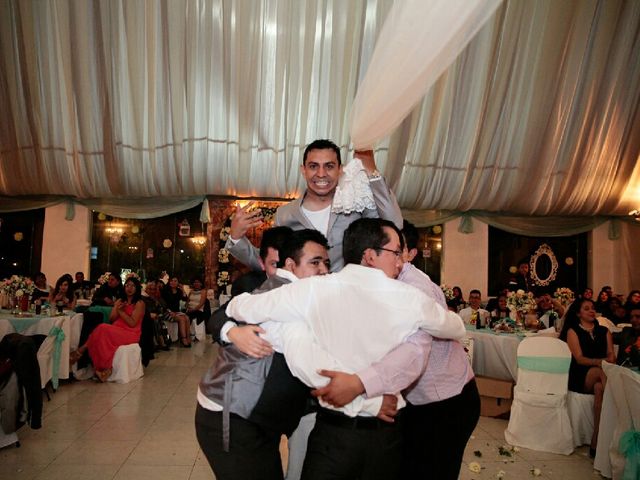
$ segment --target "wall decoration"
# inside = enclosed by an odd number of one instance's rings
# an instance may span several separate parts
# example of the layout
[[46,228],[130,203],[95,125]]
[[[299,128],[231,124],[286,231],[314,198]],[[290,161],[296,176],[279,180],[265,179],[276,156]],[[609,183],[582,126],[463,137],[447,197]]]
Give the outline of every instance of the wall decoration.
[[556,279],[558,267],[558,262],[554,253],[550,246],[544,242],[536,251],[532,256],[530,262],[530,275],[534,285],[547,286]]
[[183,237],[188,236],[190,236],[190,225],[187,219],[185,219],[178,225],[179,229],[178,234]]

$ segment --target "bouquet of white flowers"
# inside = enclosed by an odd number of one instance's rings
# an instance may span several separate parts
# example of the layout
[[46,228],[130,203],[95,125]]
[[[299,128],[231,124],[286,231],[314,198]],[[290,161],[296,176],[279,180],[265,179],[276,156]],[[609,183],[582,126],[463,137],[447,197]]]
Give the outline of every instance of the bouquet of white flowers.
[[445,284],[442,284],[440,287],[445,297],[446,301],[451,301],[454,297],[453,289]]
[[14,275],[9,278],[5,279],[0,285],[1,290],[8,295],[11,296],[21,297],[25,295],[30,296],[34,289],[34,285],[32,280],[28,277],[21,276],[17,275]]
[[564,287],[556,289],[554,296],[564,307],[574,301],[574,293],[571,289]]
[[507,296],[507,305],[510,309],[523,314],[529,313],[531,310],[535,310],[537,306],[534,298],[532,292],[525,292],[521,288],[515,292],[509,292]]

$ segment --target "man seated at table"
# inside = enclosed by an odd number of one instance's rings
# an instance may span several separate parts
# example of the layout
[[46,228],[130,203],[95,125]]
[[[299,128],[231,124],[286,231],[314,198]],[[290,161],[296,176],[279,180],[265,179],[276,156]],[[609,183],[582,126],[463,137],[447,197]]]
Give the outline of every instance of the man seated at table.
[[124,297],[124,289],[120,277],[113,273],[109,274],[108,281],[101,285],[94,295],[92,301],[92,305],[105,306],[113,306],[118,299]]
[[481,303],[482,299],[480,290],[474,289],[470,291],[469,298],[469,307],[466,308],[460,311],[459,314],[465,324],[476,326],[477,323],[480,322],[480,327],[484,327],[488,326],[488,320],[490,316],[489,312],[481,307]]
[[537,290],[537,295],[535,300],[537,304],[537,313],[539,322],[541,323],[540,328],[547,328],[555,326],[555,325],[558,320],[564,313],[564,308],[557,300],[553,299],[548,290],[544,289]]
[[[75,273],[75,281],[72,285],[72,291],[73,291],[76,296],[82,296],[86,290],[92,290],[93,286],[92,282],[85,280],[84,273],[79,271]],[[79,291],[79,293],[75,293],[75,292]]]

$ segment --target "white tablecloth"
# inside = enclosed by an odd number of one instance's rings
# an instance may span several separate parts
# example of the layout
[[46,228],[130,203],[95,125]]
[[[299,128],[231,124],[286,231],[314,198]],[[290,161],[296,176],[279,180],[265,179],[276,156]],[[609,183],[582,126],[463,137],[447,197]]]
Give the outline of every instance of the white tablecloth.
[[[38,321],[30,325],[18,333],[25,335],[48,335],[54,326],[60,326],[64,332],[65,338],[62,342],[61,347],[58,374],[58,378],[66,379],[69,378],[69,362],[70,340],[70,318],[67,314],[63,316],[40,316],[24,319],[30,323],[35,317]],[[21,319],[17,319],[6,310],[0,313],[0,340],[7,334],[17,332],[11,321],[20,323]],[[41,370],[48,367],[44,365],[40,365]]]
[[473,357],[472,364],[474,372],[477,375],[506,380],[515,381],[517,377],[517,349],[522,338],[514,334],[496,334],[488,330],[484,329],[477,330],[473,329],[467,329],[467,335],[474,339],[473,350]]
[[620,436],[628,430],[640,430],[640,374],[627,368],[604,362],[603,369],[607,377],[607,384],[605,389],[598,436],[598,446],[594,463],[594,468],[604,476],[616,480],[622,477],[624,471],[625,459],[618,451]]

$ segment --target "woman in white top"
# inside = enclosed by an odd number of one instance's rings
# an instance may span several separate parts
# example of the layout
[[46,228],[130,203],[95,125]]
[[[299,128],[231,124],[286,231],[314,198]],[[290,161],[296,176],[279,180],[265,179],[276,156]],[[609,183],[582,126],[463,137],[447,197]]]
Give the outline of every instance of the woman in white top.
[[202,288],[203,284],[200,278],[197,277],[192,280],[191,289],[188,296],[187,305],[187,315],[191,320],[196,319],[197,323],[199,324],[206,319],[205,308],[205,304],[207,300],[206,294],[206,290]]

